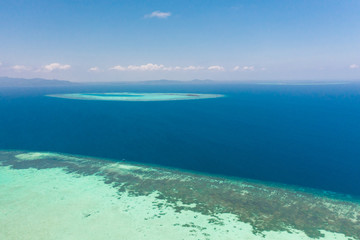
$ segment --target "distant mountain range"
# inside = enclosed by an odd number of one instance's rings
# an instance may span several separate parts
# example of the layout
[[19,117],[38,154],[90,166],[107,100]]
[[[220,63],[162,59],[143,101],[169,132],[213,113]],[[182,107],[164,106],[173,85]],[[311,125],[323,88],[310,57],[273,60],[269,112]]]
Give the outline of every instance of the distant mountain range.
[[37,78],[30,79],[18,78],[0,77],[0,87],[36,87],[57,86],[67,86],[75,84],[71,82],[70,81],[60,80],[52,80]]
[[214,84],[240,84],[248,84],[271,85],[325,85],[344,84],[355,83],[356,81],[318,81],[309,81],[266,81],[226,81],[228,80],[217,81],[206,79],[203,80],[197,79],[187,81],[173,80],[162,79],[158,80],[131,81],[104,82],[74,82],[63,80],[52,79],[32,78],[33,79],[18,78],[0,77],[0,87],[55,87],[78,86],[90,85],[95,86],[105,85],[109,86],[114,85],[114,86],[121,85],[191,85]]
[[0,87],[40,87],[63,86],[67,86],[83,84],[90,85],[107,85],[130,84],[147,84],[156,85],[179,84],[197,84],[210,83],[214,81],[208,79],[204,80],[195,79],[190,81],[168,80],[165,79],[157,80],[140,81],[132,82],[128,81],[124,82],[98,82],[80,83],[67,81],[63,80],[49,79],[36,78],[30,79],[18,78],[0,77]]
[[185,81],[177,80],[173,80],[162,79],[158,80],[153,80],[133,81],[127,81],[107,82],[92,82],[84,83],[82,84],[93,85],[129,85],[127,84],[136,85],[166,85],[179,84],[183,85],[194,84],[215,83],[214,82],[213,80],[204,79],[206,80],[201,80],[197,79]]
[[134,84],[150,84],[159,85],[176,84],[195,84],[210,83],[214,81],[212,80],[207,80],[209,79],[203,80],[196,79],[187,81],[173,80],[162,79],[160,80],[150,80],[134,82],[122,82],[129,84],[129,83]]

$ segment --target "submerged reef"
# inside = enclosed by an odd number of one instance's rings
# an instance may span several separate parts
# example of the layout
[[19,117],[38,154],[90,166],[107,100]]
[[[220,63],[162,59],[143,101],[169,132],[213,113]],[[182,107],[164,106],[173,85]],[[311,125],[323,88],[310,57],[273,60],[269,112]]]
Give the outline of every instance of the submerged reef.
[[[45,209],[48,203],[50,212],[60,206],[64,207],[55,218],[58,226],[71,220],[59,216],[71,210],[69,217],[78,222],[72,224],[83,230],[81,223],[100,234],[98,223],[104,222],[103,230],[107,232],[107,239],[113,239],[111,233],[130,239],[248,239],[360,239],[360,202],[356,199],[346,196],[315,190],[242,179],[233,179],[134,163],[47,152],[0,151],[0,225],[5,227],[0,232],[1,239],[20,239],[13,236],[11,228],[17,226],[16,231],[19,235],[18,225],[32,217],[24,215],[33,205],[39,207],[37,214],[47,215]],[[70,231],[71,226],[65,225],[62,234],[76,234]],[[33,220],[42,223],[49,220],[37,218]],[[76,218],[76,210],[81,211],[81,217]],[[83,196],[87,200],[84,204],[79,199]],[[51,196],[42,204],[38,201]],[[38,235],[40,230],[34,225]],[[86,237],[81,234],[76,237]],[[52,236],[46,235],[47,240]]]
[[52,94],[46,96],[52,97],[69,99],[84,100],[89,100],[112,101],[164,101],[185,100],[190,100],[203,99],[224,97],[224,95],[216,94],[209,94],[187,93],[137,93],[121,92],[119,93],[115,92],[110,93],[82,93],[60,94]]

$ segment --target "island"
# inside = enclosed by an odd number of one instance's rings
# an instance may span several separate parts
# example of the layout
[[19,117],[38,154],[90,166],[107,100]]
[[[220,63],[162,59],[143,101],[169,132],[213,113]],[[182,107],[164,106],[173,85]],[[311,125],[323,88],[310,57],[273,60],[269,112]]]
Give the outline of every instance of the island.
[[67,99],[86,100],[111,101],[165,101],[186,100],[206,99],[213,98],[217,98],[224,97],[224,95],[218,94],[211,94],[189,93],[142,93],[120,92],[112,92],[108,93],[77,93],[55,94],[46,95],[49,97],[63,98]]

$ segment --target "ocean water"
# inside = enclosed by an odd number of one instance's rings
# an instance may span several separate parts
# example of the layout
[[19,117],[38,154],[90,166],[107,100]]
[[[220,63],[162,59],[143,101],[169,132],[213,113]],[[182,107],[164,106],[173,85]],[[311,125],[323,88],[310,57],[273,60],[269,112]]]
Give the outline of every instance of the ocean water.
[[[330,85],[269,85],[241,84],[175,85],[153,85],[79,86],[60,88],[0,88],[0,149],[17,149],[35,151],[46,151],[76,154],[171,167],[208,173],[309,187],[360,196],[360,84]],[[179,92],[223,94],[227,97],[184,101],[136,102],[85,101],[45,97],[45,94],[78,93],[81,92]]]

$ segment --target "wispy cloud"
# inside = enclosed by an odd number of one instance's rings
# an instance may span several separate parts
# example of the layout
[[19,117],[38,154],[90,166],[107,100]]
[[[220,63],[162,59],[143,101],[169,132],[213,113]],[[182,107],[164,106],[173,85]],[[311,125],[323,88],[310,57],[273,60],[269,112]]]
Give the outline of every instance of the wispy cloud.
[[67,64],[53,63],[43,66],[42,70],[45,71],[52,72],[50,71],[59,70],[67,70],[71,68],[71,66]]
[[164,19],[169,17],[170,15],[171,17],[171,12],[163,12],[159,11],[155,11],[150,14],[145,15],[144,17],[147,18],[159,18]]
[[360,66],[356,64],[352,64],[348,67],[351,69],[356,69],[360,68]]
[[208,67],[208,70],[223,71],[225,70],[224,67],[216,65]]
[[13,70],[18,71],[28,71],[32,69],[31,67],[22,65],[15,65],[11,67]]

